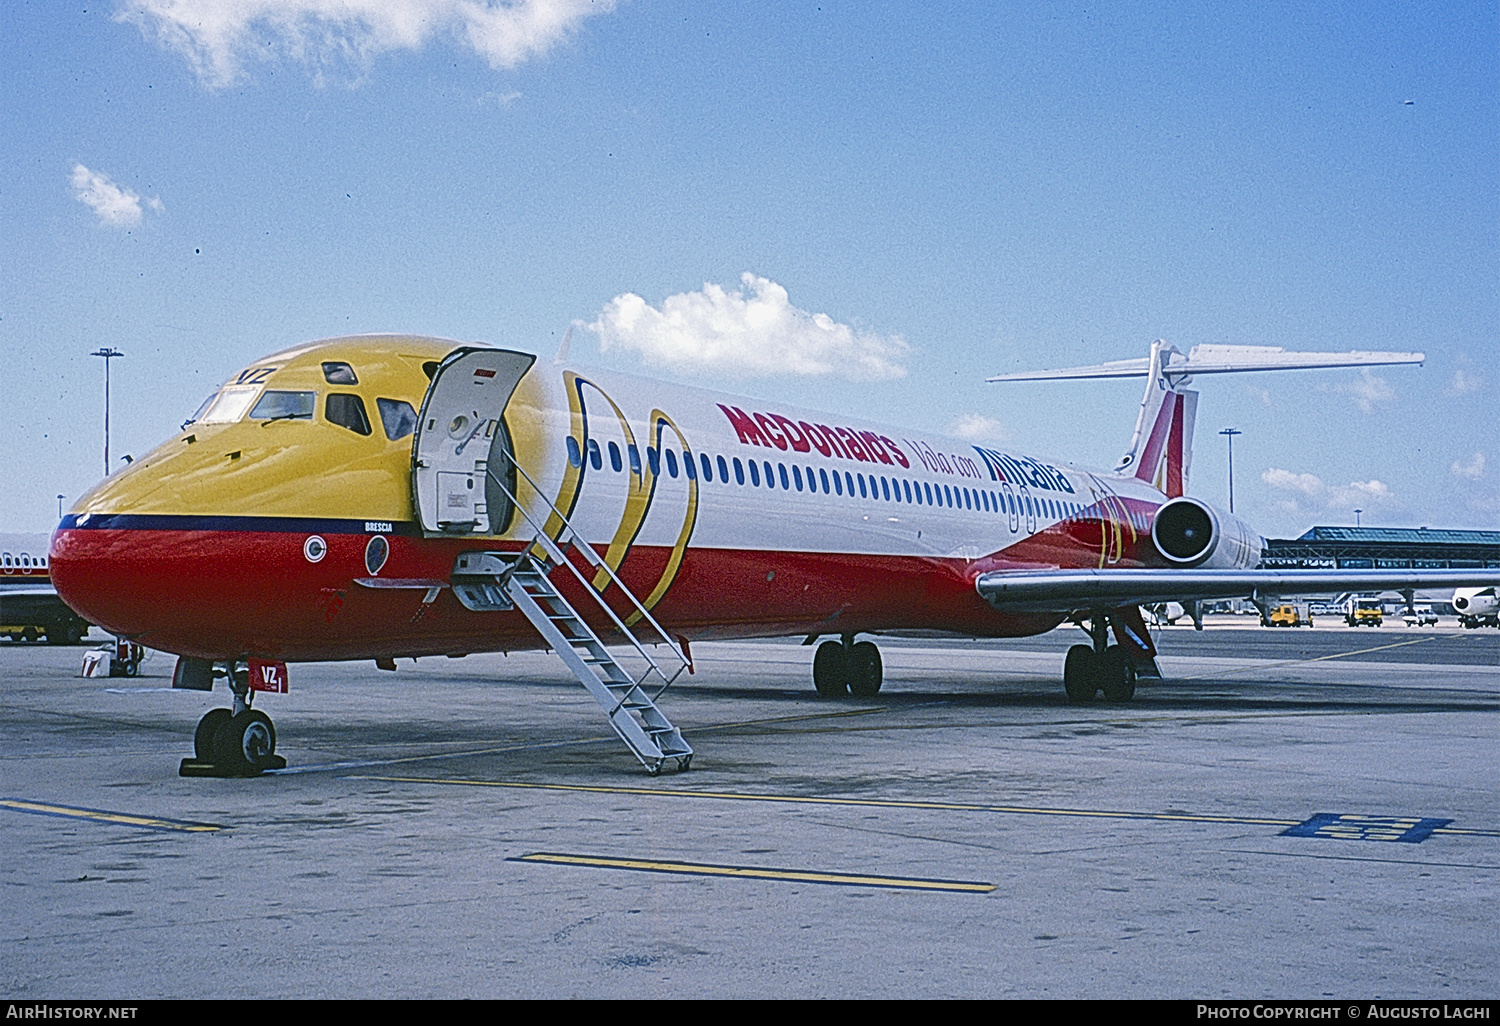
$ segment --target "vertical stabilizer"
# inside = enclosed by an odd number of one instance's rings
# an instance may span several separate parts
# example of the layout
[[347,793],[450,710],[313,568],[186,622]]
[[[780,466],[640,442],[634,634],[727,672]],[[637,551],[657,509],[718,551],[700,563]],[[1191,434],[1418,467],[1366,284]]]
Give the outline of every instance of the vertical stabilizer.
[[1169,497],[1178,497],[1185,493],[1191,461],[1192,439],[1198,392],[1175,387],[1166,372],[1174,357],[1182,355],[1166,342],[1159,340],[1153,344],[1149,361],[1146,387],[1129,447],[1116,465],[1115,472],[1151,483]]
[[1116,473],[1150,482],[1170,497],[1185,495],[1191,463],[1193,431],[1198,393],[1181,387],[1197,375],[1273,370],[1297,370],[1423,363],[1423,353],[1360,351],[1333,353],[1290,352],[1278,347],[1223,345],[1196,345],[1187,356],[1163,340],[1156,341],[1147,358],[1115,361],[1096,365],[1055,370],[1002,374],[986,379],[991,382],[1031,380],[1100,379],[1146,376],[1147,383],[1131,442],[1115,469]]

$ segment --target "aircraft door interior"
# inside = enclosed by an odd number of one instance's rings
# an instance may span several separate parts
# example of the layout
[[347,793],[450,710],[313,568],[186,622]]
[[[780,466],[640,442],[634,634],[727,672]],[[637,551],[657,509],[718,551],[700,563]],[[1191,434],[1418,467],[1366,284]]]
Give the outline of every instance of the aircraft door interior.
[[489,477],[490,468],[514,491],[514,451],[503,413],[518,383],[535,361],[534,355],[493,349],[461,348],[448,355],[436,370],[424,399],[413,444],[413,486],[420,525],[428,535],[463,535],[503,533],[515,513],[507,496]]

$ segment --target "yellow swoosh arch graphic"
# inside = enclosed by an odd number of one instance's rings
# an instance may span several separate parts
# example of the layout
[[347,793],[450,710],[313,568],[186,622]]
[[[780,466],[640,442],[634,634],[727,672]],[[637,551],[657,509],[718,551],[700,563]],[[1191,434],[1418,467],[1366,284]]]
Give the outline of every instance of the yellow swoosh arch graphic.
[[[627,499],[622,516],[604,556],[604,562],[610,571],[618,572],[651,509],[658,475],[640,452],[626,416],[612,397],[596,384],[569,370],[564,376],[570,411],[571,432],[581,440],[580,453],[587,454],[589,437],[584,390],[591,389],[609,404],[620,426],[629,450],[636,450],[640,468],[639,473],[631,466]],[[696,522],[698,506],[698,482],[696,474],[688,478],[689,494],[683,525],[662,574],[642,603],[648,610],[661,600],[677,575]],[[584,455],[577,468],[568,462],[554,506],[570,517],[580,496],[588,456]],[[685,437],[670,416],[660,409],[653,409],[650,419],[651,440],[659,452],[663,430],[670,428],[680,442],[686,459],[692,450]],[[565,527],[563,521],[555,512],[550,514],[544,529],[551,538],[557,539]],[[602,595],[611,583],[610,574],[601,568],[594,577],[591,585]],[[631,626],[642,618],[637,611],[624,621]]]
[[1132,544],[1137,538],[1137,532],[1123,501],[1099,478],[1089,475],[1094,485],[1094,496],[1101,512],[1101,551],[1098,565],[1100,569],[1119,562],[1123,557],[1126,542],[1125,535],[1128,530]]
[[[678,573],[690,538],[696,524],[699,480],[695,473],[688,477],[688,500],[682,528],[656,586],[642,602],[647,609],[653,608],[664,596]],[[680,429],[664,411],[653,409],[651,416],[651,432],[657,451],[661,451],[661,440],[664,428],[670,428],[677,437],[681,445],[685,462],[693,458],[691,447]],[[626,625],[632,625],[642,617],[638,611],[626,620]],[[650,469],[648,460],[646,470]]]

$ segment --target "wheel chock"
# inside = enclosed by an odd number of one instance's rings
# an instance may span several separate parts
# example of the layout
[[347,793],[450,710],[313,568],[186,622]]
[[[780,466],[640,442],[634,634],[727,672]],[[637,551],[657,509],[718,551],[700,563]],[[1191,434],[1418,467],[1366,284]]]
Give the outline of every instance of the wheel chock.
[[278,770],[286,767],[287,762],[284,757],[272,754],[259,760],[251,773],[247,774],[240,773],[211,762],[203,761],[193,758],[183,758],[179,768],[179,777],[208,777],[227,778],[246,775],[257,775],[268,770]]

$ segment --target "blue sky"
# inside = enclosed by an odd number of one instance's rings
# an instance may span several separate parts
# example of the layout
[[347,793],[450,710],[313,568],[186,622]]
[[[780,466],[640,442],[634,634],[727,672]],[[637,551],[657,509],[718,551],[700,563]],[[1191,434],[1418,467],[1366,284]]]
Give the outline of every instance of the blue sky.
[[1129,441],[1139,383],[984,384],[995,373],[1143,356],[1152,340],[1427,352],[1426,367],[1261,375],[1203,380],[1192,492],[1225,502],[1224,426],[1236,426],[1236,510],[1267,536],[1291,536],[1318,522],[1420,526],[1500,527],[1500,119],[1500,15],[1495,4],[919,4],[389,0],[150,0],[62,5],[8,0],[0,10],[0,371],[0,530],[41,531],[101,473],[102,362],[87,353],[115,346],[112,452],[141,453],[166,437],[224,377],[259,356],[307,339],[361,331],[412,331],[552,353],[572,323],[574,358],[925,429],[958,430],[1026,452],[1108,467]]

